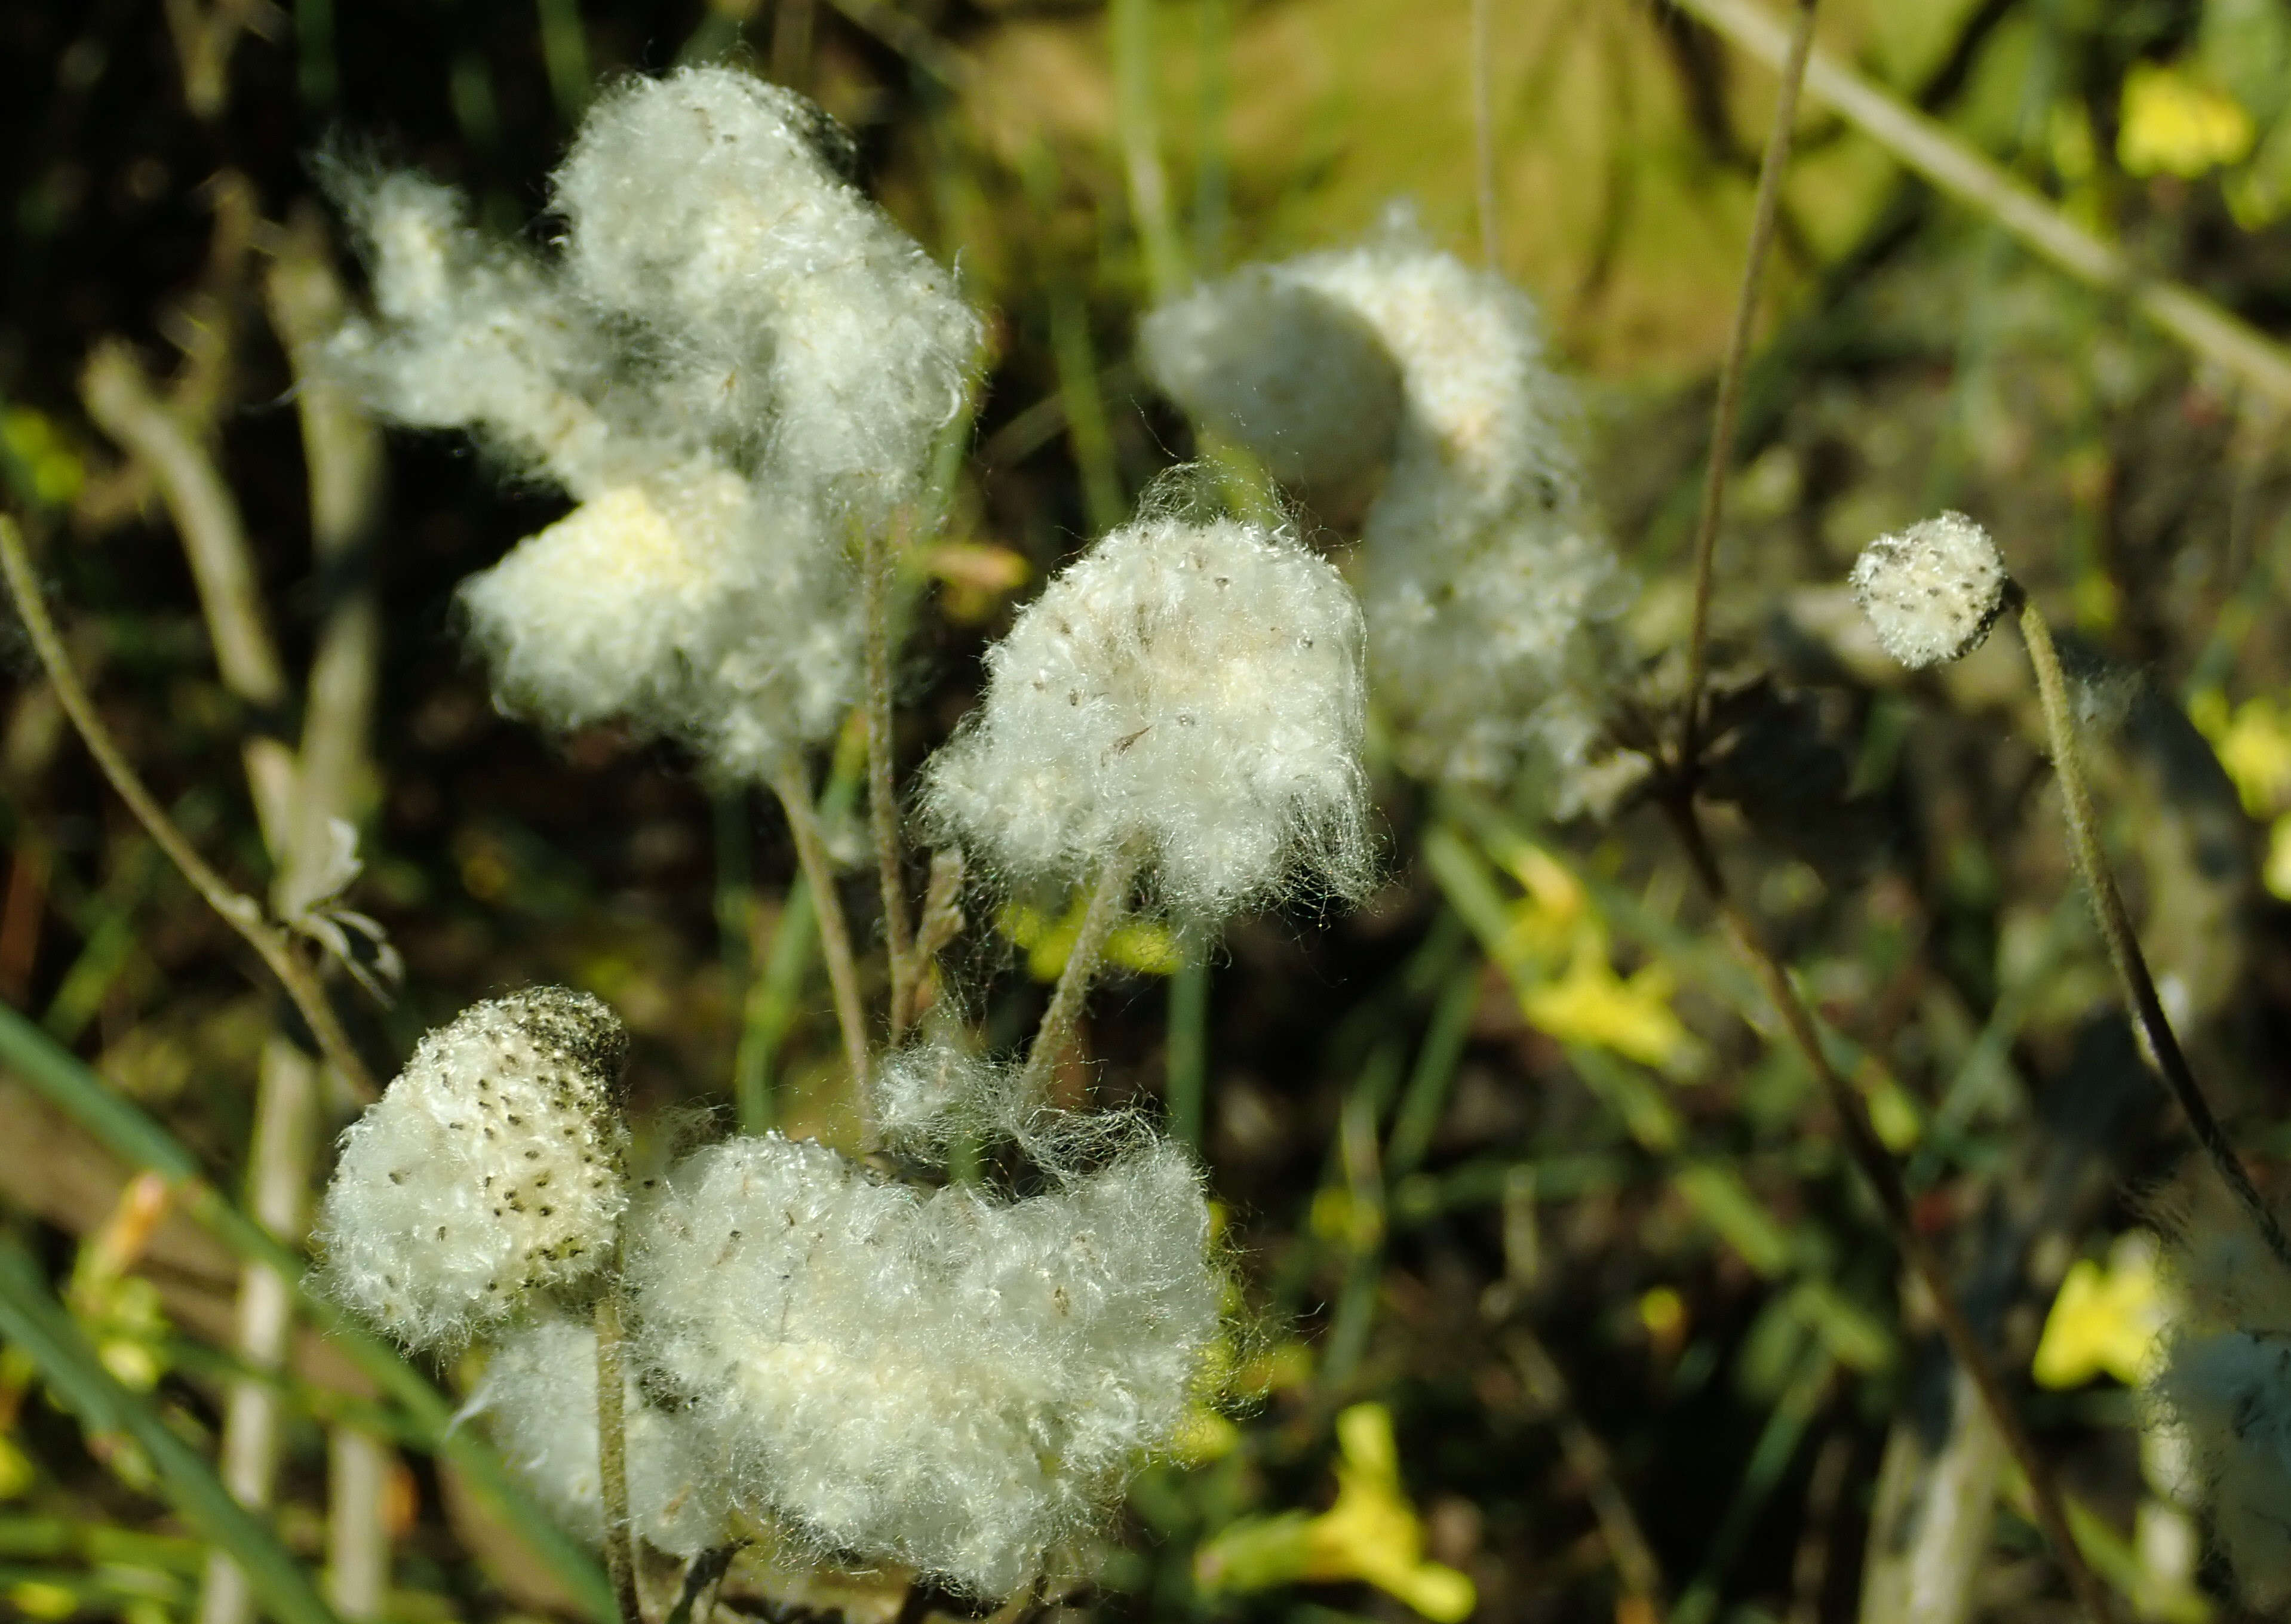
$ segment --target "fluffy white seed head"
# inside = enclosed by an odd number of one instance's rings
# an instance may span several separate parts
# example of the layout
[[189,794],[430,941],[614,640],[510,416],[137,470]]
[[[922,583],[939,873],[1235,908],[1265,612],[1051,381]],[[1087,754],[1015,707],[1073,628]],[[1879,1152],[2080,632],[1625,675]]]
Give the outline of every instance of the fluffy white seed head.
[[476,1005],[423,1038],[401,1075],[343,1135],[339,1160],[322,1204],[318,1228],[326,1284],[335,1297],[410,1347],[453,1346],[527,1305],[537,1292],[577,1285],[608,1257],[626,1197],[617,1092],[627,1037],[618,1018],[592,996],[544,987]]
[[[494,1351],[468,1407],[482,1416],[505,1461],[565,1529],[594,1546],[603,1544],[604,1521],[599,1473],[595,1332],[590,1324],[551,1314],[515,1331]],[[705,1468],[705,1439],[688,1415],[647,1402],[632,1372],[627,1376],[623,1413],[629,1506],[633,1532],[656,1549],[687,1559],[725,1540],[724,1516]]]
[[1156,384],[1199,423],[1252,449],[1275,479],[1309,488],[1346,481],[1389,457],[1405,402],[1399,371],[1379,335],[1356,308],[1327,294],[1290,267],[1254,266],[1154,309],[1140,322],[1140,355]]
[[558,727],[617,716],[692,744],[725,774],[754,775],[832,732],[857,694],[860,614],[846,543],[918,487],[935,435],[961,405],[980,329],[942,270],[846,180],[831,156],[840,133],[808,101],[727,68],[703,68],[627,81],[598,100],[555,181],[554,202],[569,223],[559,256],[547,260],[474,232],[459,194],[414,176],[337,172],[333,188],[358,229],[373,272],[376,318],[346,324],[330,350],[336,366],[382,414],[412,425],[470,429],[522,471],[560,486],[582,505],[470,583],[463,596],[475,642],[494,664],[502,700]]
[[679,1396],[726,1458],[722,1483],[736,1510],[776,1522],[824,1555],[899,1561],[981,1596],[1003,1596],[1063,1559],[1101,1517],[1137,1462],[1174,1436],[1218,1324],[1221,1284],[1206,1256],[1209,1219],[1197,1173],[1176,1149],[1155,1142],[1030,1199],[1005,1204],[959,1185],[932,1192],[887,1182],[824,1148],[772,1136],[733,1140],[698,1151],[675,1170],[631,1237],[640,1348],[652,1380]]
[[721,770],[757,774],[784,752],[830,732],[848,710],[859,679],[858,604],[844,559],[819,536],[819,510],[704,464],[606,491],[464,582],[460,596],[473,644],[487,657],[503,704],[562,729],[621,717],[698,745]]
[[593,105],[554,184],[554,206],[569,220],[567,272],[587,299],[673,340],[658,356],[662,396],[733,437],[749,439],[808,484],[856,483],[895,499],[919,472],[932,436],[959,409],[981,329],[945,273],[840,172],[842,133],[803,97],[726,68],[701,68],[626,82]]
[[2263,1602],[2291,1595],[2291,1335],[2235,1331],[2182,1334],[2171,1343],[2150,1391],[2187,1438],[2207,1501],[2214,1534],[2247,1590]]
[[[1550,369],[1534,304],[1510,282],[1435,249],[1398,213],[1365,244],[1250,268],[1153,314],[1141,332],[1146,358],[1158,382],[1199,419],[1250,445],[1276,474],[1308,484],[1343,473],[1346,460],[1368,455],[1386,465],[1383,486],[1363,519],[1357,575],[1368,629],[1371,691],[1393,721],[1401,763],[1420,776],[1497,782],[1534,760],[1559,769],[1561,801],[1596,731],[1597,710],[1620,664],[1613,625],[1632,589],[1585,500],[1573,444],[1579,412],[1571,388]],[[1391,411],[1386,375],[1397,380],[1398,410]]]
[[1854,596],[1887,652],[1907,668],[1917,669],[1957,660],[1980,646],[2003,609],[2009,578],[1998,549],[1984,528],[1960,513],[1947,512],[1869,543],[1848,577]]
[[1018,885],[1077,882],[1124,847],[1150,860],[1160,897],[1180,910],[1215,916],[1306,881],[1347,896],[1363,890],[1370,870],[1364,774],[1358,760],[1364,724],[1359,609],[1338,572],[1285,533],[1229,518],[1202,524],[1149,515],[1103,538],[1050,582],[987,656],[988,692],[963,730],[926,766],[927,817]]

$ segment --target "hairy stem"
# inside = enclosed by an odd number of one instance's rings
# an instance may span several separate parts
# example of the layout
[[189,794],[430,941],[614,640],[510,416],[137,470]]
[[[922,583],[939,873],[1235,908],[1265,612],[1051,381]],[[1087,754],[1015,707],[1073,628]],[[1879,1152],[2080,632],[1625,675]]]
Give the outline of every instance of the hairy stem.
[[1811,46],[1817,0],[1798,0],[1797,22],[1761,163],[1752,227],[1714,410],[1712,432],[1693,545],[1693,592],[1686,676],[1681,701],[1678,759],[1681,770],[1691,773],[1700,744],[1703,686],[1707,676],[1716,548],[1739,410],[1740,388],[1779,210],[1781,185],[1789,161],[1799,90]]
[[869,526],[863,561],[866,635],[868,795],[882,901],[890,989],[888,1027],[889,1044],[896,1047],[905,1032],[916,972],[895,797],[893,714],[890,674],[891,563],[888,540],[880,526]]
[[594,1309],[599,1481],[607,1564],[622,1624],[643,1624],[637,1592],[627,1477],[624,1407],[623,1285],[617,1256]]
[[875,1133],[870,1052],[865,1014],[848,924],[804,768],[792,759],[769,774],[769,782],[789,820],[800,867],[811,893],[823,952],[867,1148],[874,1148]]
[[1732,900],[1692,801],[1675,794],[1663,802],[1684,852],[1732,939],[1815,1076],[1838,1123],[1845,1147],[1875,1195],[1894,1243],[1929,1299],[1943,1339],[1958,1366],[1972,1380],[2029,1484],[2036,1518],[2079,1606],[2093,1624],[2110,1624],[2105,1594],[2072,1537],[2055,1477],[2014,1407],[1996,1364],[1958,1302],[1941,1258],[1916,1224],[1909,1196],[1900,1170],[1878,1137],[1861,1100],[1829,1061],[1810,1012],[1758,928]]
[[253,899],[234,889],[204,860],[149,793],[100,719],[80,682],[39,591],[20,532],[11,519],[0,515],[0,570],[60,703],[109,782],[150,836],[212,908],[246,940],[274,974],[318,1043],[326,1060],[362,1099],[376,1093],[372,1076],[352,1046],[317,979]]
[[2034,600],[2022,594],[2018,622],[2034,674],[2064,808],[2073,860],[2090,894],[2106,948],[2151,1065],[2180,1108],[2199,1143],[2276,1259],[2291,1268],[2291,1247],[2274,1213],[2263,1200],[2192,1072],[2165,1011],[2100,838],[2098,819],[2078,757],[2075,716],[2048,624]]
[[1097,878],[1078,933],[1031,1046],[1021,1079],[1021,1098],[1032,1098],[1046,1087],[1054,1067],[1072,1039],[1093,975],[1113,931],[1125,914],[1138,864],[1136,856],[1125,848],[1108,859]]

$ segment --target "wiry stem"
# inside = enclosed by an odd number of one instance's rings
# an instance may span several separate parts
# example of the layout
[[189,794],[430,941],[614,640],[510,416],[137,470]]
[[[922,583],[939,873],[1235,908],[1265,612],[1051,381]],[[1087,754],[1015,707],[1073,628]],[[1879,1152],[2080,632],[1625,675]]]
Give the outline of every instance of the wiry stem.
[[1797,22],[1761,163],[1751,232],[1714,410],[1713,428],[1693,546],[1693,594],[1685,685],[1683,692],[1677,759],[1682,772],[1692,773],[1699,748],[1703,687],[1707,676],[1716,547],[1739,409],[1740,388],[1778,213],[1781,186],[1789,161],[1799,91],[1811,46],[1817,0],[1799,0]]
[[617,1256],[594,1309],[599,1483],[607,1563],[622,1624],[643,1624],[637,1590],[627,1476],[623,1360],[623,1285]]
[[870,1053],[865,1014],[848,924],[804,768],[792,759],[771,772],[768,780],[787,815],[801,868],[812,895],[822,949],[867,1147],[873,1148],[875,1130]]
[[866,635],[868,791],[872,828],[878,862],[890,985],[888,1042],[895,1047],[904,1036],[916,972],[895,799],[890,661],[891,562],[888,540],[880,526],[868,527],[863,562]]
[[1075,940],[1030,1049],[1021,1080],[1021,1098],[1031,1098],[1047,1085],[1049,1075],[1069,1042],[1085,1001],[1089,983],[1112,933],[1125,912],[1137,867],[1136,856],[1125,848],[1109,858],[1097,876]]
[[376,1091],[371,1075],[353,1048],[317,979],[254,900],[233,888],[204,860],[146,788],[96,712],[83,687],[40,594],[20,532],[12,520],[0,515],[0,570],[60,704],[109,782],[150,836],[212,908],[246,940],[277,978],[319,1044],[326,1060],[361,1098],[372,1098]]
[[2242,1160],[2213,1112],[2169,1022],[2100,839],[2098,819],[2078,761],[2075,717],[2048,624],[2035,601],[2013,588],[2022,598],[2017,620],[2034,672],[2064,808],[2073,858],[2091,897],[2106,948],[2151,1064],[2184,1115],[2194,1136],[2277,1260],[2291,1268],[2291,1247],[2275,1215],[2255,1190]]
[[1699,880],[1819,1083],[1837,1119],[1849,1155],[1876,1195],[1892,1237],[1931,1301],[1943,1339],[1959,1368],[1971,1379],[2028,1482],[2037,1520],[2079,1606],[2094,1624],[2110,1624],[2106,1596],[2072,1537],[2055,1477],[2012,1404],[1996,1364],[1963,1311],[1940,1255],[1916,1226],[1909,1196],[1900,1170],[1878,1137],[1861,1098],[1831,1065],[1808,1009],[1771,947],[1731,896],[1692,799],[1674,793],[1662,803]]

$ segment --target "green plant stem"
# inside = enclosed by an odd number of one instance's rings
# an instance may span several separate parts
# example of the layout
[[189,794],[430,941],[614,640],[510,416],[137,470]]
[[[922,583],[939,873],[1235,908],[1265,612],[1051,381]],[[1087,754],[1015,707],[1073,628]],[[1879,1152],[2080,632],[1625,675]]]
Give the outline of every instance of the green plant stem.
[[894,781],[894,737],[890,667],[893,564],[888,538],[880,525],[870,525],[864,546],[863,567],[865,628],[867,768],[871,827],[876,849],[889,978],[888,1044],[896,1048],[904,1034],[917,969],[913,960],[910,909],[904,875]]
[[1112,932],[1126,911],[1137,866],[1136,856],[1125,849],[1108,858],[1097,878],[1076,938],[1035,1036],[1021,1076],[1020,1098],[1033,1098],[1047,1089],[1052,1071],[1069,1043],[1085,1002],[1089,986]]
[[797,1001],[818,939],[809,884],[799,874],[787,891],[761,970],[749,993],[735,1067],[735,1093],[742,1132],[752,1134],[764,1132],[777,1124],[771,1076],[774,1061],[797,1012]]
[[213,909],[248,942],[282,985],[330,1063],[359,1097],[371,1100],[377,1092],[370,1073],[358,1056],[316,977],[254,900],[233,888],[205,861],[149,792],[98,715],[76,675],[36,584],[20,531],[9,517],[0,515],[0,566],[20,618],[61,707],[109,782],[150,836]]
[[1164,1101],[1169,1130],[1174,1139],[1198,1154],[1203,1143],[1211,944],[1206,932],[1188,932],[1181,940],[1179,962],[1169,982],[1165,1063]]
[[1158,54],[1155,22],[1155,0],[1112,0],[1108,18],[1115,81],[1117,128],[1133,218],[1144,256],[1149,293],[1156,302],[1170,298],[1183,287],[1186,273],[1181,245],[1172,219],[1156,108]]
[[76,1412],[88,1430],[122,1432],[141,1450],[156,1469],[163,1493],[185,1520],[215,1548],[229,1550],[254,1592],[280,1624],[340,1624],[301,1567],[260,1520],[231,1497],[204,1459],[170,1428],[149,1400],[126,1389],[109,1374],[67,1313],[50,1293],[33,1260],[12,1240],[0,1240],[0,1336],[29,1358],[50,1389]]
[[454,1464],[573,1593],[577,1605],[599,1624],[616,1624],[613,1594],[590,1553],[560,1529],[513,1479],[477,1428],[455,1425],[455,1408],[433,1385],[333,1301],[311,1290],[302,1259],[210,1184],[193,1155],[137,1107],[115,1092],[14,1008],[0,1004],[0,1064],[131,1167],[155,1172],[168,1183],[170,1201],[248,1261],[277,1270],[293,1282],[301,1311],[313,1325],[334,1339],[342,1352],[407,1419],[410,1441]]
[[865,1142],[872,1150],[875,1135],[870,1052],[865,1013],[849,932],[806,773],[799,763],[790,762],[775,770],[768,779],[789,820],[800,868],[810,890],[819,935]]
[[2088,891],[2106,948],[2150,1064],[2179,1106],[2196,1140],[2275,1258],[2291,1268],[2291,1243],[2251,1181],[2243,1162],[2215,1116],[2175,1036],[2100,839],[2098,819],[2078,759],[2074,711],[2048,624],[2034,600],[2022,593],[2017,621],[2033,668],[2076,864]]
[[637,1594],[627,1473],[623,1358],[623,1290],[617,1252],[594,1308],[599,1482],[607,1564],[622,1624],[644,1624]]
[[2056,1479],[2012,1403],[1995,1363],[1963,1311],[1940,1255],[1917,1227],[1900,1168],[1876,1132],[1861,1100],[1830,1062],[1810,1012],[1756,926],[1733,900],[1692,801],[1676,795],[1662,803],[1684,851],[1724,924],[1823,1091],[1849,1156],[1874,1192],[1895,1245],[1925,1292],[1942,1337],[1957,1364],[1971,1379],[2030,1484],[2035,1516],[2081,1610],[2094,1624],[2110,1624],[2106,1596],[2071,1535]]
[[1714,408],[1712,433],[1693,546],[1693,591],[1685,683],[1682,695],[1677,760],[1681,771],[1691,775],[1699,751],[1703,687],[1707,677],[1716,548],[1749,346],[1779,211],[1781,185],[1789,163],[1799,91],[1811,47],[1817,0],[1798,0],[1797,20],[1761,163],[1751,231]]

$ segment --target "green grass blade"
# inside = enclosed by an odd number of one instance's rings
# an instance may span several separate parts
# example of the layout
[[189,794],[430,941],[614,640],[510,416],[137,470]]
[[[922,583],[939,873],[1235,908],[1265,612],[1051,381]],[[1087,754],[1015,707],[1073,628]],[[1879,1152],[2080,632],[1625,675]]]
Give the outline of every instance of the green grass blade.
[[121,1432],[132,1438],[153,1464],[165,1497],[191,1526],[239,1564],[255,1592],[279,1624],[341,1624],[305,1573],[263,1524],[229,1495],[203,1457],[171,1429],[149,1401],[125,1389],[103,1368],[28,1256],[14,1243],[0,1241],[0,1334],[28,1356],[48,1387],[92,1429]]
[[335,1305],[308,1289],[305,1261],[213,1188],[192,1154],[141,1110],[110,1090],[92,1071],[15,1009],[0,1005],[0,1067],[6,1068],[125,1163],[165,1178],[176,1203],[244,1259],[275,1269],[294,1283],[305,1317],[330,1336],[389,1401],[404,1411],[422,1446],[454,1466],[576,1596],[583,1611],[604,1624],[616,1624],[617,1612],[609,1585],[592,1554],[550,1519],[515,1481],[475,1429],[454,1427],[454,1407],[429,1380]]

